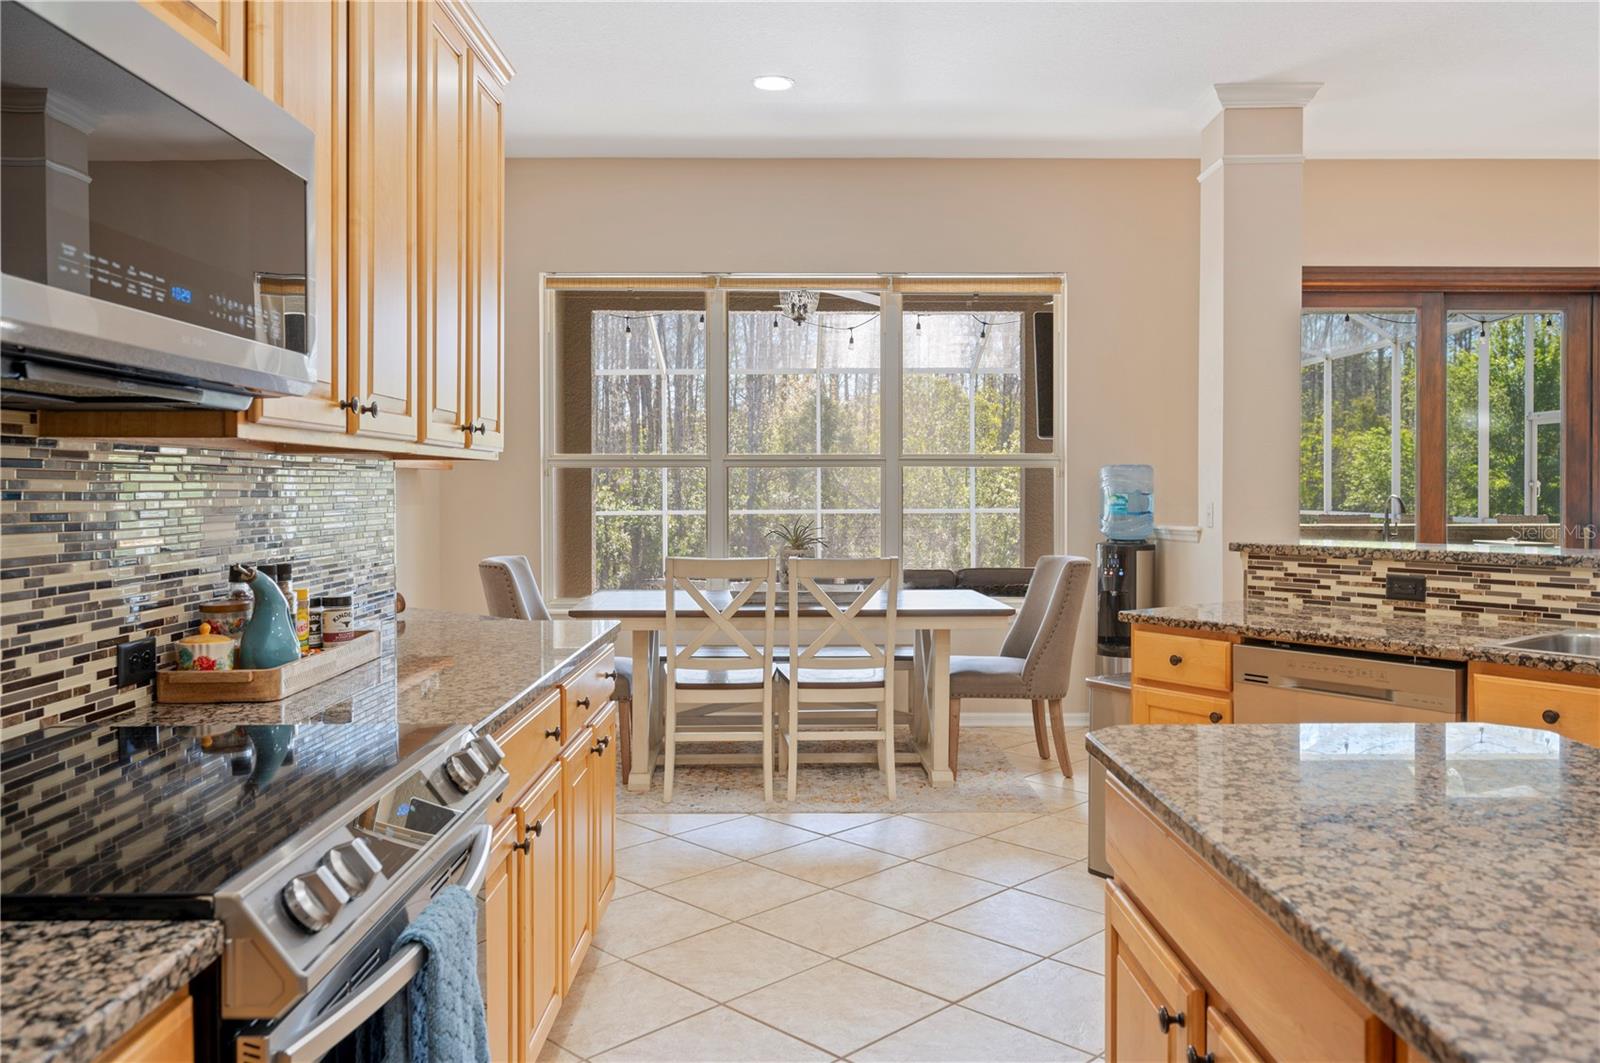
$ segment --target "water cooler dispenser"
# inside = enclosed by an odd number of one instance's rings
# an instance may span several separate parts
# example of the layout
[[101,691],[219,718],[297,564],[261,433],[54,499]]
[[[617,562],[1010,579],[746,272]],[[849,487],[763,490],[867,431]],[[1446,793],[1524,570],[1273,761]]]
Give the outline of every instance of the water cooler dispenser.
[[1121,673],[1129,670],[1131,648],[1130,625],[1118,618],[1122,610],[1148,608],[1154,605],[1155,565],[1155,543],[1151,541],[1136,542],[1104,541],[1097,545],[1097,646],[1101,673]]

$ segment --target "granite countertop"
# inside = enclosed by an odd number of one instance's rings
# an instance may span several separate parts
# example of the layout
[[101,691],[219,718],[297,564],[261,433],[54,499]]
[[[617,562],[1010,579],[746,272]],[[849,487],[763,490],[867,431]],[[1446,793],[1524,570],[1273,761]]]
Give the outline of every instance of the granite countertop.
[[76,1063],[93,1059],[221,955],[224,931],[217,921],[139,921],[1,922],[0,943],[6,961],[0,971],[0,995],[4,1001],[0,1056],[13,1063]]
[[386,630],[382,657],[283,701],[258,703],[153,704],[107,722],[118,725],[250,725],[306,723],[337,716],[357,696],[392,678],[394,686],[394,714],[400,723],[440,726],[457,725],[497,730],[518,711],[569,677],[580,660],[614,637],[618,623],[604,620],[517,621],[435,610],[413,609],[401,615],[392,634]]
[[1600,750],[1544,732],[1473,723],[1336,725],[1124,726],[1089,732],[1089,751],[1147,807],[1410,1044],[1441,1063],[1502,1059],[1593,1060],[1600,1037],[1600,833]]
[[1600,675],[1600,662],[1580,657],[1497,646],[1501,642],[1523,636],[1570,629],[1573,625],[1503,620],[1487,615],[1434,612],[1410,617],[1361,608],[1342,608],[1330,605],[1298,606],[1278,602],[1234,601],[1125,611],[1119,614],[1121,620],[1173,628],[1222,632],[1251,638],[1454,661],[1474,660],[1588,675]]
[[[378,747],[389,751],[399,726],[485,728],[492,731],[569,676],[581,660],[614,637],[615,621],[519,621],[414,609],[384,631],[384,652],[379,658],[290,699],[272,703],[152,704],[105,721],[105,729],[157,727],[172,738],[131,765],[107,764],[105,778],[79,777],[75,784],[129,795],[124,804],[100,809],[99,819],[109,821],[124,815],[143,820],[150,809],[144,794],[238,785],[193,748],[188,734],[284,724],[368,726]],[[0,979],[0,1057],[19,1061],[90,1059],[221,954],[222,927],[212,921],[56,921],[2,922],[5,966]],[[312,751],[303,758],[323,771],[340,771],[338,763]],[[148,762],[149,777],[134,785],[124,776]],[[7,799],[50,802],[50,793]],[[170,767],[160,753],[173,745]],[[263,797],[278,793],[261,784]]]
[[1419,544],[1329,539],[1303,541],[1295,543],[1229,543],[1229,551],[1270,556],[1366,559],[1390,559],[1423,563],[1438,562],[1461,564],[1511,565],[1521,567],[1600,568],[1600,549],[1569,548],[1548,543],[1516,541],[1480,543]]

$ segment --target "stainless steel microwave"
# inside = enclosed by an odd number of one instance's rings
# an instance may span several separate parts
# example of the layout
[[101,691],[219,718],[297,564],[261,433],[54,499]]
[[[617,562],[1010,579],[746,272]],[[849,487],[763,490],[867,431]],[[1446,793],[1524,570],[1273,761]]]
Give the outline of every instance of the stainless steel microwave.
[[243,409],[255,396],[305,394],[318,379],[313,320],[314,139],[311,131],[141,5],[123,0],[5,1],[0,2],[0,93],[3,115],[0,239],[0,391],[7,406],[130,408],[180,406]]

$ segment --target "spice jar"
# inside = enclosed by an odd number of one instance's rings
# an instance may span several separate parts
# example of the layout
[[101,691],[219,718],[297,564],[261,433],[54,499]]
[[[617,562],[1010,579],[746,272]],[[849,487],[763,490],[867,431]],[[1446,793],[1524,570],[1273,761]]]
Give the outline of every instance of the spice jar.
[[322,628],[323,612],[323,598],[311,598],[309,609],[307,646],[308,650],[321,650],[324,644]]
[[357,633],[354,622],[353,595],[325,595],[322,599],[322,638],[325,646],[337,644],[354,638]]

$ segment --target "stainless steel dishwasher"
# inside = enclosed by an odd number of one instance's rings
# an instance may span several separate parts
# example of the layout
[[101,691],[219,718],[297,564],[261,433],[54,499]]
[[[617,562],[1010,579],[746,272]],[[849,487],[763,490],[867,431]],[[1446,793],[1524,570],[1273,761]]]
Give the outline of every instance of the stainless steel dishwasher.
[[1447,722],[1464,717],[1464,666],[1447,662],[1413,663],[1338,651],[1319,651],[1241,644],[1233,647],[1233,723]]

